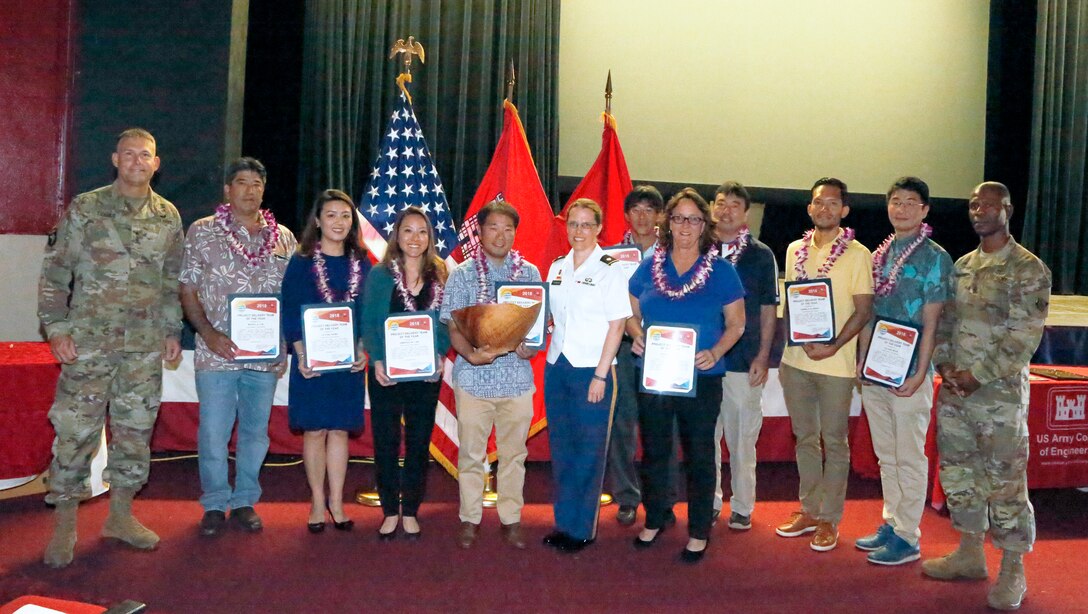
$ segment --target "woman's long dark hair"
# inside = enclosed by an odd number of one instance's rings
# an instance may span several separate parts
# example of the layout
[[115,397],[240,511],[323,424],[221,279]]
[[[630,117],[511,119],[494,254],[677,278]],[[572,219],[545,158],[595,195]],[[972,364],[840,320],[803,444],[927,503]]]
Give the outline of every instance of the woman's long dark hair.
[[317,222],[324,206],[327,202],[342,201],[350,205],[353,213],[351,228],[344,242],[345,248],[345,257],[354,255],[356,259],[361,260],[366,257],[366,249],[362,241],[362,235],[359,214],[352,199],[345,192],[334,189],[326,189],[317,196],[301,236],[298,249],[299,254],[305,257],[312,256],[314,247],[321,240],[321,232]]
[[404,270],[404,257],[397,239],[404,220],[411,215],[419,216],[425,221],[428,237],[428,246],[426,251],[423,255],[423,264],[421,272],[421,280],[438,279],[439,283],[444,285],[447,277],[447,271],[445,263],[439,256],[435,248],[435,240],[433,228],[428,216],[420,207],[411,206],[402,210],[395,219],[393,227],[388,236],[388,245],[380,263],[388,268],[390,262],[396,260],[401,269]]

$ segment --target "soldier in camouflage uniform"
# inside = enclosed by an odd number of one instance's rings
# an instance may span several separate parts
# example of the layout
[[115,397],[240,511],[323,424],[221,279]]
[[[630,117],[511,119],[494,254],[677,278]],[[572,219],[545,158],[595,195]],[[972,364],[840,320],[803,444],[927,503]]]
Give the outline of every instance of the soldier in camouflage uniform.
[[1031,550],[1035,537],[1034,511],[1028,499],[1026,473],[1028,446],[1027,416],[1029,395],[1028,364],[1040,341],[1048,309],[1051,284],[1051,272],[1041,260],[1013,240],[1008,230],[1012,209],[1008,189],[1000,183],[986,182],[975,188],[969,203],[969,217],[982,245],[955,263],[955,302],[943,311],[934,362],[943,379],[938,406],[938,449],[940,456],[940,473],[954,527],[962,534],[959,548],[947,556],[923,562],[923,573],[938,579],[987,578],[982,544],[988,530],[995,546],[1004,552],[999,577],[987,596],[990,607],[998,609],[1018,609],[1026,591],[1022,555]]
[[39,316],[54,355],[63,365],[49,417],[56,431],[46,501],[56,505],[56,526],[43,558],[47,566],[63,567],[71,562],[76,538],[76,511],[79,501],[89,497],[90,461],[98,446],[108,410],[111,434],[105,478],[111,485],[110,512],[101,534],[140,549],[154,549],[159,537],[139,523],[131,514],[132,497],[147,481],[150,459],[149,442],[160,404],[162,360],[175,361],[180,355],[181,309],[177,291],[183,246],[182,222],[174,206],[150,189],[150,181],[160,164],[153,136],[143,129],[134,128],[122,132],[111,160],[118,171],[115,183],[75,197],[48,244],[39,289]]

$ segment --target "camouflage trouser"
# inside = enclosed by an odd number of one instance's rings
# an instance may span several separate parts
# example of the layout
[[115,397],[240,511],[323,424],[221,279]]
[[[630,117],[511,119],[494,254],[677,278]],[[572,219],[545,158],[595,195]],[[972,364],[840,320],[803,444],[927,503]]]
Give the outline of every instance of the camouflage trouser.
[[55,400],[48,415],[56,434],[53,446],[53,459],[50,466],[46,501],[50,503],[66,500],[81,500],[89,497],[90,463],[99,445],[108,407],[110,430],[107,465],[103,479],[113,487],[137,490],[146,483],[149,471],[150,455],[149,443],[159,408],[161,393],[161,352],[123,352],[80,349],[77,362],[63,366],[56,390]]
[[1026,471],[1028,456],[1026,381],[1023,386],[998,383],[984,386],[967,398],[960,398],[944,389],[940,391],[937,420],[941,483],[945,491],[954,529],[966,533],[983,533],[989,530],[995,547],[1016,552],[1030,552],[1035,539],[1034,511],[1028,499]]

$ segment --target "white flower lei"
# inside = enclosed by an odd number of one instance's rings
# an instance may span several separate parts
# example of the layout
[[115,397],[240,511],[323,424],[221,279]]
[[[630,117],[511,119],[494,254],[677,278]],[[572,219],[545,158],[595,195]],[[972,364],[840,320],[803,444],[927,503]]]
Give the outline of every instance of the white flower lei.
[[[745,226],[740,229],[737,237],[727,245],[733,246],[733,251],[726,257],[732,265],[736,265],[739,259],[749,246],[751,235],[749,228]],[[723,249],[724,252],[724,244]]]

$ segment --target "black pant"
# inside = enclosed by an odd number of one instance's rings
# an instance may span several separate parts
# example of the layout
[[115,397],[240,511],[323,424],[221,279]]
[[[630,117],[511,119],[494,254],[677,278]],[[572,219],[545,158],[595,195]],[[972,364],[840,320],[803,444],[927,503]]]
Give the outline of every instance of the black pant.
[[672,441],[673,429],[677,430],[685,461],[689,520],[688,525],[689,538],[707,539],[712,525],[713,503],[716,479],[715,456],[714,433],[723,393],[721,376],[698,376],[695,398],[642,393],[638,394],[640,426],[643,450],[643,501],[646,511],[646,529],[659,529],[663,527],[668,510],[669,467],[673,454]]
[[[389,387],[381,386],[368,370],[368,389],[370,394],[372,431],[374,440],[377,487],[385,516],[416,516],[424,494],[430,440],[435,421],[435,415],[440,383],[419,381],[401,382]],[[404,465],[402,470],[398,463],[401,446],[401,422],[403,416],[404,426]]]

